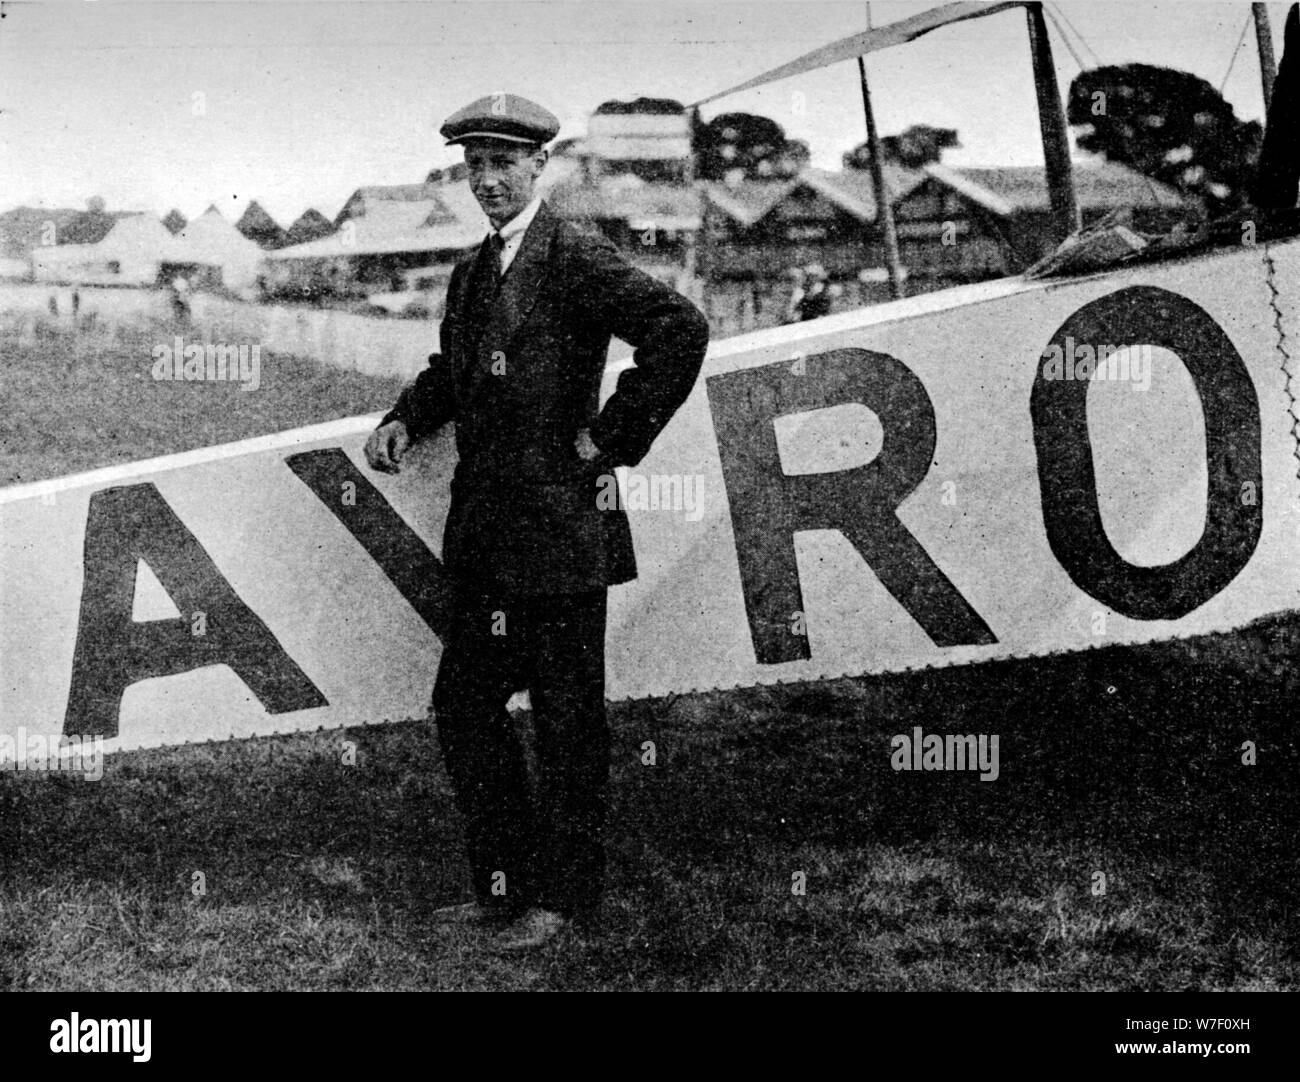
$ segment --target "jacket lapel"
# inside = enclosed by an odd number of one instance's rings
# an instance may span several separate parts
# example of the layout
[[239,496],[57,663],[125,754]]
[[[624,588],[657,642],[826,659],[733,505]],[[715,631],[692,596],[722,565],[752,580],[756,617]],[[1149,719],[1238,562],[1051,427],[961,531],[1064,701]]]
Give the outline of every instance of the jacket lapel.
[[[509,343],[534,307],[549,267],[549,254],[557,222],[543,201],[525,233],[522,243],[505,275],[492,307],[475,355],[469,363],[466,375],[466,398],[471,397],[480,389],[487,378],[492,378],[494,354],[505,354],[507,370],[513,359],[509,357]],[[477,259],[485,261],[487,245],[485,241]]]

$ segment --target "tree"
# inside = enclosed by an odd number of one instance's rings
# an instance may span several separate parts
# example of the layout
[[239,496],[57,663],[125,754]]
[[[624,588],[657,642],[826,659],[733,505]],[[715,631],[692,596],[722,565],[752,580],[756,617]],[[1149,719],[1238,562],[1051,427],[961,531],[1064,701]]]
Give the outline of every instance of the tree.
[[88,244],[98,242],[111,230],[116,221],[116,216],[105,211],[105,201],[102,197],[96,196],[86,200],[86,210],[75,215],[59,232],[59,242],[66,244]]
[[696,175],[702,179],[723,180],[730,175],[750,179],[767,179],[792,175],[807,161],[807,146],[800,141],[787,141],[783,128],[770,118],[744,113],[724,113],[706,123],[696,126],[693,133],[693,147],[696,157]]
[[[882,159],[914,169],[919,169],[927,164],[939,162],[943,150],[960,146],[956,130],[920,124],[910,126],[901,133],[884,137],[880,140]],[[867,169],[871,166],[869,144],[864,142],[842,156],[845,169]]]
[[1081,73],[1070,86],[1068,122],[1079,127],[1078,145],[1202,200],[1213,218],[1229,214],[1245,205],[1263,137],[1259,123],[1239,121],[1232,107],[1210,83],[1190,73],[1153,65],[1130,64],[1104,67]]
[[787,140],[778,164],[778,171],[784,174],[793,175],[809,164],[811,157],[810,149],[805,140],[792,139]]

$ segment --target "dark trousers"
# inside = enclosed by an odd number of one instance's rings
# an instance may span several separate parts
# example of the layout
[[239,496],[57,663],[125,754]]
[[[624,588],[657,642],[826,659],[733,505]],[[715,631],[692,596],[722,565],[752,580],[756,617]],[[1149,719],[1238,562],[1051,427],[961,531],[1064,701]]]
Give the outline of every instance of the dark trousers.
[[[481,904],[514,910],[536,905],[572,916],[594,908],[603,886],[610,747],[604,695],[605,588],[586,593],[538,596],[492,596],[461,587],[432,697],[439,738],[459,809],[465,820],[474,891]],[[531,698],[538,768],[536,791],[530,787],[524,752],[505,707],[512,693],[527,688]]]

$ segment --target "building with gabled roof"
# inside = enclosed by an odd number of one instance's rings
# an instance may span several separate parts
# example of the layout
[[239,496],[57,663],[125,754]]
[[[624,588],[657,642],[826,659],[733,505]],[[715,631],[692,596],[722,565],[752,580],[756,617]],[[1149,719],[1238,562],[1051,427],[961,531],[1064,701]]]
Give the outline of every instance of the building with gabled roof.
[[[706,203],[703,257],[710,278],[771,278],[793,266],[820,262],[833,277],[850,279],[885,265],[874,188],[868,170],[830,171],[809,167],[793,177],[773,181],[706,182],[701,185]],[[1051,250],[1051,215],[1045,171],[1042,167],[959,169],[933,164],[916,170],[888,161],[884,164],[885,183],[892,196],[902,262],[916,289],[932,288],[1019,272]],[[1075,162],[1075,185],[1085,225],[1118,210],[1138,232],[1161,233],[1196,209],[1181,194],[1126,167],[1104,161],[1088,160]]]
[[[993,212],[1005,216],[1017,213],[1044,211],[1050,209],[1046,170],[1040,166],[956,169],[936,164],[925,167],[926,174]],[[1084,159],[1073,162],[1073,173],[1076,196],[1082,210],[1099,214],[1118,209],[1164,210],[1187,207],[1187,201],[1178,191],[1121,164],[1098,159]]]
[[488,224],[466,184],[427,184],[374,186],[356,189],[336,218],[336,226],[330,234],[268,253],[264,286],[269,295],[293,298],[358,297],[408,290],[414,274],[421,278],[444,280],[458,257],[482,241]]
[[[704,181],[699,185],[706,199],[742,229],[750,229],[799,188],[806,188],[860,222],[869,223],[876,219],[876,200],[870,172],[855,170],[836,172],[808,166],[794,176],[770,180],[745,179],[733,184],[722,181]],[[886,187],[897,200],[927,179],[925,173],[887,162],[884,169]]]
[[465,223],[453,215],[441,199],[419,200],[372,200],[365,207],[363,212],[344,218],[337,229],[327,236],[301,244],[283,248],[268,257],[276,263],[307,258],[348,258],[405,252],[418,253],[459,253],[481,242],[486,232],[486,219],[481,223]]
[[395,203],[412,203],[427,204],[427,213],[432,213],[441,206],[441,194],[445,189],[440,183],[426,183],[391,185],[374,185],[358,188],[347,200],[334,219],[335,228],[339,228],[348,220],[363,218],[375,207]]
[[309,208],[294,221],[287,230],[285,247],[304,243],[330,235],[335,230],[332,222],[317,210]]
[[[767,278],[781,275],[788,267],[814,262],[822,264],[832,276],[856,275],[862,267],[884,263],[880,249],[875,192],[869,172],[856,170],[835,172],[807,166],[791,177],[771,180],[706,181],[699,184],[705,203],[705,243],[702,249],[703,272],[711,278]],[[897,201],[927,179],[925,173],[887,162],[884,169],[886,187]]]
[[219,268],[220,283],[228,290],[241,294],[251,293],[255,289],[265,252],[246,237],[212,205],[205,212],[182,228],[175,238],[184,257],[183,262]]
[[11,278],[25,278],[32,275],[33,251],[63,245],[92,245],[103,239],[119,221],[132,215],[127,212],[107,212],[97,207],[89,209],[32,207],[20,206],[0,214],[0,276]]
[[[934,164],[925,167],[926,180],[894,205],[903,262],[919,273],[930,273],[964,280],[1018,273],[1053,250],[1049,193],[1045,167],[955,168]],[[1199,205],[1174,189],[1122,165],[1100,159],[1084,159],[1073,162],[1074,186],[1084,228],[1107,215],[1118,213],[1137,233],[1164,234],[1177,222],[1200,215]]]
[[148,214],[135,214],[118,219],[100,240],[87,244],[66,244],[35,248],[32,253],[33,277],[39,281],[108,285],[147,286],[158,284],[168,264],[188,262],[188,252],[158,219]]
[[287,240],[286,232],[255,199],[249,203],[235,225],[237,230],[264,250],[272,250],[284,246]]
[[602,233],[640,268],[678,286],[688,271],[688,253],[702,224],[702,203],[699,189],[678,184],[647,181],[632,172],[593,175],[579,172],[555,183],[544,195],[549,206],[561,217]]

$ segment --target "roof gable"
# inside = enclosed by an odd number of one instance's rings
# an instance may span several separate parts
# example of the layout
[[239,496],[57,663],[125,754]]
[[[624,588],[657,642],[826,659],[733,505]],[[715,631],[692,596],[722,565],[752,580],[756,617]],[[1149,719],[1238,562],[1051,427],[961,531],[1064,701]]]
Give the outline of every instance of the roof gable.
[[[846,213],[864,222],[875,221],[877,213],[874,185],[870,172],[861,170],[830,171],[813,167],[806,167],[793,177],[770,181],[747,180],[734,185],[713,181],[701,184],[706,200],[746,228],[761,220],[798,188],[805,187]],[[913,190],[927,179],[925,173],[890,162],[884,165],[885,186],[895,201]]]
[[[335,224],[340,225],[346,220],[367,216],[375,206],[392,203],[440,202],[441,185],[434,183],[420,183],[414,184],[365,186],[357,189],[349,198],[335,218]],[[452,217],[449,211],[447,220],[451,221]]]
[[[1051,208],[1045,166],[955,169],[932,164],[924,170],[929,176],[998,216],[1006,217],[1016,213],[1046,211]],[[1081,211],[1100,211],[1124,208],[1177,208],[1187,206],[1188,200],[1173,188],[1118,163],[1085,161],[1073,163],[1073,183]]]

